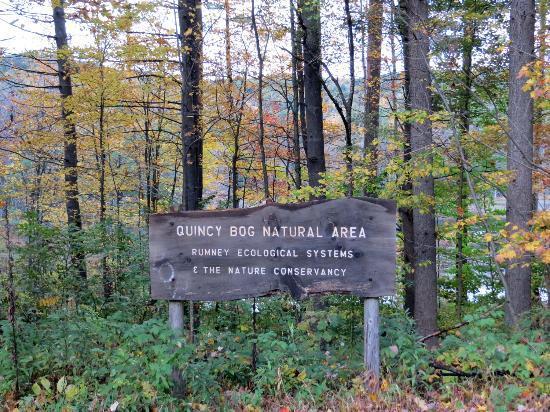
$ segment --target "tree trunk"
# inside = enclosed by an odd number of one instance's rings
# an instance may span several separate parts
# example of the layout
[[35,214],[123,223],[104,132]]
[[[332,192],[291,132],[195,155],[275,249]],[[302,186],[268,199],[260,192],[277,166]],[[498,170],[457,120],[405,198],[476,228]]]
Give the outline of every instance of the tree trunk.
[[[472,57],[475,38],[476,25],[474,21],[466,16],[463,20],[462,59],[462,79],[459,98],[459,114],[460,130],[461,136],[469,134],[470,118],[470,105],[472,89]],[[464,245],[467,235],[467,226],[463,224],[457,228],[456,241],[456,253],[455,262],[457,286],[456,307],[456,313],[459,320],[462,318],[463,312],[462,307],[464,302],[467,298],[467,290],[464,283],[464,266],[467,262],[464,252]],[[457,222],[463,222],[464,217],[467,207],[466,201],[467,197],[467,191],[465,175],[465,166],[464,162],[460,161],[459,168],[457,203]],[[471,0],[465,0],[464,5],[465,11],[475,11],[471,8],[476,4],[469,1]]]
[[263,110],[263,80],[264,58],[260,45],[259,36],[255,13],[255,2],[252,0],[251,9],[251,14],[252,26],[254,34],[257,55],[259,63],[258,88],[258,106],[259,128],[259,133],[258,142],[259,146],[262,171],[264,198],[266,199],[270,199],[269,188],[264,141],[265,139],[265,132]]
[[[546,154],[543,148],[543,140],[546,135],[545,132],[545,113],[541,106],[534,108],[534,159],[537,164],[541,164],[543,161],[542,157]],[[547,32],[548,28],[547,24],[548,0],[540,0],[538,13],[539,21],[538,27],[539,27],[537,36],[539,40],[538,55],[538,59],[544,62],[547,57]],[[546,288],[546,294],[550,293],[550,271],[546,271],[544,277],[542,287]],[[534,203],[535,201],[534,211],[537,212],[539,202],[537,193],[534,193]],[[541,306],[548,308],[550,306],[547,298],[545,305],[541,300]]]
[[[201,117],[202,113],[202,97],[201,92],[202,70],[202,5],[201,0],[178,0],[178,12],[181,46],[180,54],[181,62],[180,66],[182,86],[181,105],[181,133],[183,153],[182,159],[184,172],[183,203],[185,210],[196,210],[201,208],[203,185],[203,172],[202,168],[203,146]],[[190,316],[189,333],[194,334],[193,318]]]
[[[78,164],[77,141],[76,127],[71,118],[72,113],[66,106],[66,99],[72,96],[72,83],[67,52],[68,46],[64,7],[65,2],[61,0],[53,9],[53,17],[57,50],[57,58],[59,85],[61,100],[61,114],[64,130],[64,162],[66,210],[69,230],[76,234],[82,230],[82,219],[79,201],[78,176],[77,168]],[[78,246],[71,244],[71,265],[77,272],[81,280],[87,279],[85,256]]]
[[231,162],[230,181],[231,179],[231,203],[233,208],[239,208],[239,200],[237,192],[239,175],[238,170],[238,163],[240,146],[239,141],[239,133],[234,130],[234,126],[232,124],[235,104],[233,96],[233,92],[234,84],[232,67],[231,52],[230,12],[230,7],[229,0],[224,0],[225,22],[225,31],[224,35],[225,39],[225,55],[226,63],[227,89],[229,108],[229,116],[228,116],[233,137],[233,150]]
[[32,188],[30,195],[30,201],[29,210],[35,214],[38,223],[42,223],[42,215],[40,207],[41,197],[43,189],[42,186],[42,176],[46,171],[46,163],[42,161],[36,160],[34,168],[35,175],[33,179]]
[[321,29],[319,0],[299,0],[299,22],[303,35],[302,39],[304,64],[304,97],[306,112],[307,138],[307,164],[310,186],[315,187],[320,185],[321,173],[326,172],[324,149],[322,104],[321,90],[322,86],[321,75]]
[[[105,102],[103,89],[100,96],[99,109],[99,151],[98,155],[99,181],[100,205],[99,216],[99,220],[101,227],[101,234],[103,247],[106,247],[107,240],[106,215],[106,191],[105,187],[106,169],[105,131]],[[104,301],[109,300],[112,294],[112,288],[113,284],[110,275],[110,269],[108,265],[107,255],[105,253],[101,260],[101,267],[103,287],[103,293]],[[102,63],[100,67],[101,73],[101,81],[104,82],[104,68]]]
[[353,168],[353,153],[352,130],[352,112],[355,87],[355,51],[353,27],[353,23],[350,10],[350,5],[349,0],[344,0],[344,6],[346,19],[348,46],[350,83],[347,101],[342,101],[346,111],[346,149],[345,153],[346,167],[348,175],[348,188],[347,193],[348,197],[353,196],[354,189]]
[[379,116],[381,59],[382,30],[383,18],[383,5],[382,0],[370,0],[368,14],[368,39],[367,62],[367,74],[365,96],[365,108],[364,123],[365,127],[364,136],[364,156],[370,155],[370,166],[375,177],[377,173],[377,159],[376,142],[378,138],[379,120]]
[[144,160],[145,174],[145,186],[146,208],[145,218],[147,225],[149,222],[149,216],[151,212],[151,200],[152,190],[151,179],[152,175],[151,171],[152,165],[151,166],[152,156],[152,144],[150,135],[148,102],[146,101],[144,104],[144,118],[145,116],[144,124],[143,133],[145,141]]
[[[527,230],[533,207],[532,196],[532,172],[531,167],[533,160],[533,102],[528,91],[522,89],[525,83],[525,78],[519,77],[520,69],[533,61],[534,53],[535,6],[534,0],[512,0],[510,12],[509,83],[508,123],[509,127],[508,158],[507,168],[513,175],[507,191],[507,205],[506,216],[511,230],[516,226],[520,229]],[[506,274],[509,295],[508,299],[509,303],[506,308],[506,319],[508,324],[517,325],[518,317],[531,309],[531,277],[530,258],[526,256],[515,261],[513,266],[508,268]]]
[[[414,252],[415,293],[415,318],[418,332],[423,336],[433,333],[437,330],[437,285],[435,219],[434,209],[431,205],[428,212],[422,212],[417,208],[413,212]],[[431,113],[430,74],[428,57],[429,51],[429,38],[426,32],[426,25],[428,17],[428,3],[424,0],[407,0],[407,9],[409,24],[408,44],[410,81],[409,89],[410,97],[410,107],[412,111]],[[411,152],[420,159],[420,164],[425,163],[430,167],[433,160],[431,155],[432,137],[431,121],[427,119],[423,122],[415,122],[411,124]],[[434,184],[433,177],[430,172],[427,176],[418,178],[413,183],[413,195],[434,200]],[[427,342],[430,346],[436,343],[436,339],[431,339]]]
[[[20,384],[19,379],[20,373],[17,334],[17,321],[16,317],[17,301],[17,296],[15,287],[14,270],[13,247],[11,236],[11,225],[9,215],[9,197],[4,201],[4,205],[5,243],[7,251],[7,275],[6,288],[8,305],[7,312],[7,318],[10,325],[11,333],[11,357],[15,373],[14,398],[18,399],[20,392]],[[7,343],[7,336],[5,341]],[[4,183],[2,180],[0,183]]]
[[151,201],[152,213],[157,213],[158,209],[158,202],[160,199],[160,168],[159,164],[160,152],[160,145],[157,140],[154,146],[153,150],[152,159],[152,192]]
[[297,59],[298,49],[301,47],[297,40],[295,24],[295,10],[293,0],[290,0],[290,23],[291,45],[292,54],[291,58],[292,70],[292,90],[293,94],[292,101],[293,137],[294,177],[296,189],[300,189],[302,184],[301,171],[300,138],[299,109],[299,91],[297,67]]
[[[414,317],[415,299],[414,246],[413,215],[412,209],[401,207],[399,210],[402,226],[403,244],[403,258],[406,269],[404,280],[405,295],[404,298],[404,307],[410,315]],[[409,21],[406,0],[400,0],[398,6],[400,11],[397,13],[397,26],[402,40],[403,54],[404,76],[403,92],[404,98],[404,106],[405,110],[410,110],[410,62],[409,39]],[[404,148],[403,159],[406,164],[411,161],[411,123],[406,120],[403,125]],[[401,189],[407,193],[412,193],[412,182],[408,179]]]
[[195,210],[201,208],[203,186],[202,165],[203,146],[201,114],[202,110],[201,88],[202,74],[202,7],[201,0],[178,0],[178,11],[181,45],[181,62],[180,69],[182,78],[181,109],[181,133],[183,152],[184,184],[182,196],[182,204],[186,210]]
[[459,175],[457,184],[458,188],[457,199],[457,223],[463,223],[457,226],[456,239],[456,250],[455,263],[457,287],[456,292],[456,315],[459,320],[462,320],[463,309],[462,307],[467,295],[467,291],[464,284],[464,266],[466,262],[466,259],[464,255],[464,244],[467,234],[467,230],[464,222],[466,202],[465,172],[464,163],[460,162],[459,169]]
[[[396,28],[396,20],[397,8],[392,2],[391,6],[390,15],[390,33],[389,38],[391,58],[391,109],[396,112],[397,108],[397,80],[398,76],[397,67],[397,58],[396,43],[395,39],[397,31]],[[397,134],[398,133],[399,123],[397,116],[394,116],[393,123],[394,132]]]
[[[303,44],[303,31],[301,26],[299,23],[296,27],[296,69],[298,88],[299,120],[300,118],[300,132],[305,155],[307,160],[307,136],[306,113],[305,99],[304,80]],[[299,17],[298,12],[296,17]]]

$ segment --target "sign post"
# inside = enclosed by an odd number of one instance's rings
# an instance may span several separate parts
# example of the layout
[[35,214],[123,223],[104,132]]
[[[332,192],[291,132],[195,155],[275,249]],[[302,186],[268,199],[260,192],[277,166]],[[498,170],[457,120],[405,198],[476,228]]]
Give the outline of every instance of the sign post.
[[180,330],[183,326],[181,300],[208,301],[232,300],[269,295],[280,292],[287,292],[297,299],[323,293],[335,293],[352,294],[364,298],[365,322],[365,366],[379,376],[378,297],[395,294],[396,205],[394,201],[360,197],[331,200],[319,200],[297,204],[267,204],[256,208],[206,211],[191,211],[152,215],[150,219],[149,236],[151,288],[153,298],[170,300],[170,327]]
[[364,303],[364,365],[366,370],[371,372],[377,379],[380,375],[379,334],[379,303],[378,298],[365,298]]

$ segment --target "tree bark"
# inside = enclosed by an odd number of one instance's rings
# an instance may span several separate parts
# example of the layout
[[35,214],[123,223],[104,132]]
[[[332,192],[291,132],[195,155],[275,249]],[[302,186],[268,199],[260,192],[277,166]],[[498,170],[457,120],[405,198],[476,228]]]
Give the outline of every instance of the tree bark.
[[202,0],[178,0],[178,14],[180,30],[181,48],[181,60],[180,69],[182,78],[181,109],[181,134],[183,153],[184,184],[182,204],[186,210],[195,210],[201,208],[203,185],[202,158],[203,154],[202,124],[201,120],[202,104],[201,88],[202,74]]
[[376,142],[378,138],[379,118],[380,87],[381,83],[380,75],[381,71],[381,55],[382,35],[383,13],[383,5],[382,0],[370,0],[368,12],[368,25],[367,74],[365,95],[364,136],[364,156],[370,155],[370,167],[376,177],[377,171],[377,157]]
[[[508,186],[506,217],[509,224],[509,229],[513,231],[516,226],[520,229],[527,230],[533,207],[532,196],[532,172],[531,167],[533,160],[533,102],[528,91],[522,89],[525,83],[525,78],[519,76],[520,70],[534,60],[535,0],[511,0],[510,16],[509,79],[508,123],[509,127],[508,156],[507,168],[512,174],[512,179]],[[508,324],[516,325],[521,315],[530,310],[531,306],[531,278],[530,257],[526,256],[513,262],[506,272],[509,294],[508,299],[509,303],[506,307],[506,319]]]
[[[413,210],[414,254],[415,294],[415,307],[414,312],[418,333],[423,336],[431,334],[437,330],[437,283],[436,260],[435,214],[433,206],[428,206],[428,212],[423,212],[418,209]],[[429,38],[426,32],[426,25],[428,18],[428,5],[426,0],[407,0],[407,10],[409,23],[408,30],[408,44],[410,81],[409,90],[411,111],[431,113],[430,73],[428,56],[429,52]],[[430,167],[433,160],[430,153],[432,144],[432,133],[431,122],[428,117],[424,122],[415,122],[411,124],[411,150],[420,161]],[[418,178],[413,181],[413,195],[430,200],[434,200],[434,184],[433,177],[430,172],[427,176]],[[435,338],[427,341],[427,345],[433,345],[437,342]]]
[[307,131],[307,166],[310,186],[315,187],[320,185],[321,173],[326,172],[324,146],[322,104],[321,90],[322,86],[321,73],[321,29],[319,0],[299,0],[299,6],[298,17],[303,36],[302,38],[304,65],[304,95]]
[[[404,277],[404,287],[405,291],[404,302],[404,307],[410,315],[414,317],[415,297],[414,248],[413,213],[411,208],[400,207],[399,212],[401,220],[403,240],[403,258],[406,270]],[[409,20],[406,0],[399,0],[397,17],[397,27],[402,40],[404,75],[403,90],[405,110],[410,110],[410,62],[409,39]],[[407,165],[411,160],[411,124],[407,121],[403,121],[403,127],[404,149],[403,160]],[[402,186],[402,190],[406,193],[412,193],[412,183],[409,178]]]
[[[64,153],[65,195],[68,229],[77,235],[82,229],[82,220],[79,200],[78,175],[77,169],[78,165],[77,139],[76,126],[71,118],[72,112],[66,105],[66,100],[72,96],[72,82],[68,57],[68,45],[64,7],[65,1],[61,0],[53,9],[53,17],[57,50],[57,60],[59,84],[59,89],[61,97],[61,114],[64,130]],[[78,246],[73,243],[71,247],[71,265],[76,271],[81,280],[87,279],[85,256]]]

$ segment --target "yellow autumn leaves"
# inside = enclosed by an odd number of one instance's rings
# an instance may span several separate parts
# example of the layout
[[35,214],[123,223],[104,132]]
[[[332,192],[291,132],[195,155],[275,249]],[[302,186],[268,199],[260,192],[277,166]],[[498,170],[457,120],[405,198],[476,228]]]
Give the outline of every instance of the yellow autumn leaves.
[[545,264],[550,264],[550,211],[542,211],[534,214],[529,223],[532,229],[526,230],[507,224],[505,229],[500,231],[503,245],[496,257],[497,263],[510,263],[523,257],[531,255]]

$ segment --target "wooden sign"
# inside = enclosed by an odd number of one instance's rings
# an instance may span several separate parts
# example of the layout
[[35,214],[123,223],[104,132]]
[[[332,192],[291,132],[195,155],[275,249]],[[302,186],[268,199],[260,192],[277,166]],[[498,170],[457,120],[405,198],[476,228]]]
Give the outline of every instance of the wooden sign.
[[349,293],[364,297],[379,297],[395,293],[396,205],[394,201],[366,198],[347,198],[335,200],[321,200],[298,204],[269,204],[255,208],[212,211],[194,211],[151,215],[149,231],[151,288],[153,298],[173,300],[200,300],[207,301],[228,300],[268,295],[278,291],[286,291],[296,298],[302,298],[315,293]]

